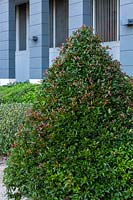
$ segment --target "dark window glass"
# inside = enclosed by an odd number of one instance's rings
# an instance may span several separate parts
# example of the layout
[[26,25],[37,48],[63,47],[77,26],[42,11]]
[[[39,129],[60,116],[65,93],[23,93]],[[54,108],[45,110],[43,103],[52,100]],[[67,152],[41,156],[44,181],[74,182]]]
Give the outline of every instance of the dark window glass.
[[95,14],[96,20],[96,33],[98,33],[102,38],[103,42],[112,41],[116,41],[117,39],[117,9],[118,11],[117,4],[117,0],[95,0],[96,3],[95,4],[96,7],[95,8],[96,16]]
[[[65,42],[65,41],[68,36],[68,0],[49,0],[49,26],[50,32],[49,30],[50,40],[50,47],[57,47],[61,46],[61,44]],[[55,43],[54,45],[54,41],[55,39]]]
[[53,45],[53,0],[49,0],[49,33],[50,37],[49,42],[51,44],[49,44],[52,49]]
[[26,25],[27,25],[26,19],[27,21],[26,16],[26,4],[23,4],[19,6],[19,49],[20,51],[25,50],[26,50],[26,34],[27,29]]
[[56,44],[57,48],[59,45],[60,47],[62,43],[65,42],[65,41],[68,36],[68,0],[56,0]]

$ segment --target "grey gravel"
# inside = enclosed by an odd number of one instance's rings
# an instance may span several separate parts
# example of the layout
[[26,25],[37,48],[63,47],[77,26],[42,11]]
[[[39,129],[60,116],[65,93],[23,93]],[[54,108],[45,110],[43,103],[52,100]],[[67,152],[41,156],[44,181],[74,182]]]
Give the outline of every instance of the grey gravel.
[[0,160],[0,200],[7,200],[7,198],[5,194],[6,194],[6,190],[3,184],[3,177],[5,166],[5,161],[4,160]]

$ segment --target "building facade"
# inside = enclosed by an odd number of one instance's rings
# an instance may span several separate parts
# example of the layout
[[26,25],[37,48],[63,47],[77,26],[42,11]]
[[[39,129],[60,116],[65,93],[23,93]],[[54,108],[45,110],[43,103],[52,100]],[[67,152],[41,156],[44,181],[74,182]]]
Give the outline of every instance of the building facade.
[[121,63],[121,67],[123,71],[132,76],[133,74],[133,0],[0,0],[0,85],[6,84],[14,81],[21,82],[25,81],[36,82],[43,78],[45,69],[46,69],[52,64],[52,60],[59,54],[59,48],[66,38],[70,36],[73,32],[84,24],[94,29],[94,33],[98,33],[101,37],[104,45],[109,45],[111,49],[109,53],[113,56],[114,59],[118,59]]

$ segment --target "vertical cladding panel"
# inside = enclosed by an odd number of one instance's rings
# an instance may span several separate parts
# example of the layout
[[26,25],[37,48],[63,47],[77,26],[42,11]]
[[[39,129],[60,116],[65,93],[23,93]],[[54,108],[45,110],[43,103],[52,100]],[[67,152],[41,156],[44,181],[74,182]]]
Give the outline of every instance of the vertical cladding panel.
[[69,35],[71,35],[73,31],[74,31],[83,25],[83,1],[85,0],[69,0]]
[[[31,0],[30,3],[30,39],[31,37],[30,46],[30,79],[42,79],[43,77],[44,71],[47,67],[48,69],[48,58],[49,56],[48,51],[49,53],[48,43],[49,39],[48,38],[48,23],[49,5],[49,1],[47,0]],[[33,36],[37,36],[38,37],[38,41],[33,41],[32,38]],[[36,29],[37,26],[37,31],[35,31]],[[36,13],[35,11],[36,9]],[[34,66],[33,64],[34,62]]]
[[0,3],[0,79],[9,78],[9,64],[8,59],[9,61],[9,55],[8,51],[9,51],[8,47],[9,37],[8,31],[9,29],[9,23],[8,19],[9,15],[9,8],[8,1],[6,0],[1,0]]
[[83,24],[88,25],[86,26],[92,27],[93,25],[93,0],[84,0],[83,3]]
[[9,78],[15,78],[15,57],[16,41],[16,32],[15,28],[16,30],[15,23],[15,5],[14,0],[9,0]]
[[49,64],[49,0],[43,0],[42,3],[42,76],[44,76],[44,73],[47,68],[48,70]]
[[15,78],[15,11],[14,0],[3,0],[1,1],[0,2],[0,6],[1,10],[0,11],[0,71],[1,71],[0,75],[0,79],[11,78]]
[[88,26],[92,26],[93,6],[92,8],[93,4],[93,0],[69,0],[69,35],[78,28],[80,27],[84,24]]
[[121,22],[120,33],[120,58],[122,66],[122,70],[128,74],[129,75],[133,76],[133,58],[132,60],[133,54],[133,46],[131,45],[133,41],[133,26],[127,26],[125,22],[129,19],[133,19],[133,0],[120,0],[120,18]]

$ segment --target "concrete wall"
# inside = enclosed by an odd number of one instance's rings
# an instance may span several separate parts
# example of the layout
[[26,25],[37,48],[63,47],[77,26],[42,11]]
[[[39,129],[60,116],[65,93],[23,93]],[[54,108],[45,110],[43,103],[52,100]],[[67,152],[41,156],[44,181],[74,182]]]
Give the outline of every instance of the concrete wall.
[[14,82],[15,80],[15,12],[14,14],[15,10],[14,1],[12,0],[0,0],[0,85],[6,84],[10,82]]
[[74,31],[78,28],[82,26],[83,22],[83,0],[69,0],[69,35],[71,35],[73,31]]
[[71,35],[73,31],[74,31],[80,27],[84,24],[86,24],[88,26],[92,26],[92,15],[93,17],[92,12],[92,0],[69,0],[69,35]]
[[127,26],[126,24],[128,19],[133,19],[133,0],[120,0],[120,21],[121,25],[120,30],[120,59],[122,66],[122,70],[128,74],[132,76],[133,76],[133,26]]
[[[29,47],[30,45],[30,79],[42,79],[45,69],[47,69],[49,64],[49,39],[48,32],[49,28],[48,26],[49,8],[49,0],[30,0],[30,42]],[[35,42],[32,39],[33,36],[37,36],[39,41]]]
[[15,8],[14,5],[12,3],[13,0],[0,0],[0,82],[2,78],[3,79],[14,79],[15,77],[15,13],[13,16],[13,8],[15,12]]
[[83,0],[83,24],[84,24],[90,27],[93,27],[93,0]]
[[15,15],[15,5],[14,0],[8,0],[9,4],[9,78],[11,79],[15,79],[15,58],[16,42],[16,24],[15,20],[16,22]]
[[1,0],[0,3],[0,79],[5,78],[9,78],[9,46],[8,48],[9,44],[9,33],[8,35],[9,26],[8,15],[9,17],[8,1],[6,0]]

